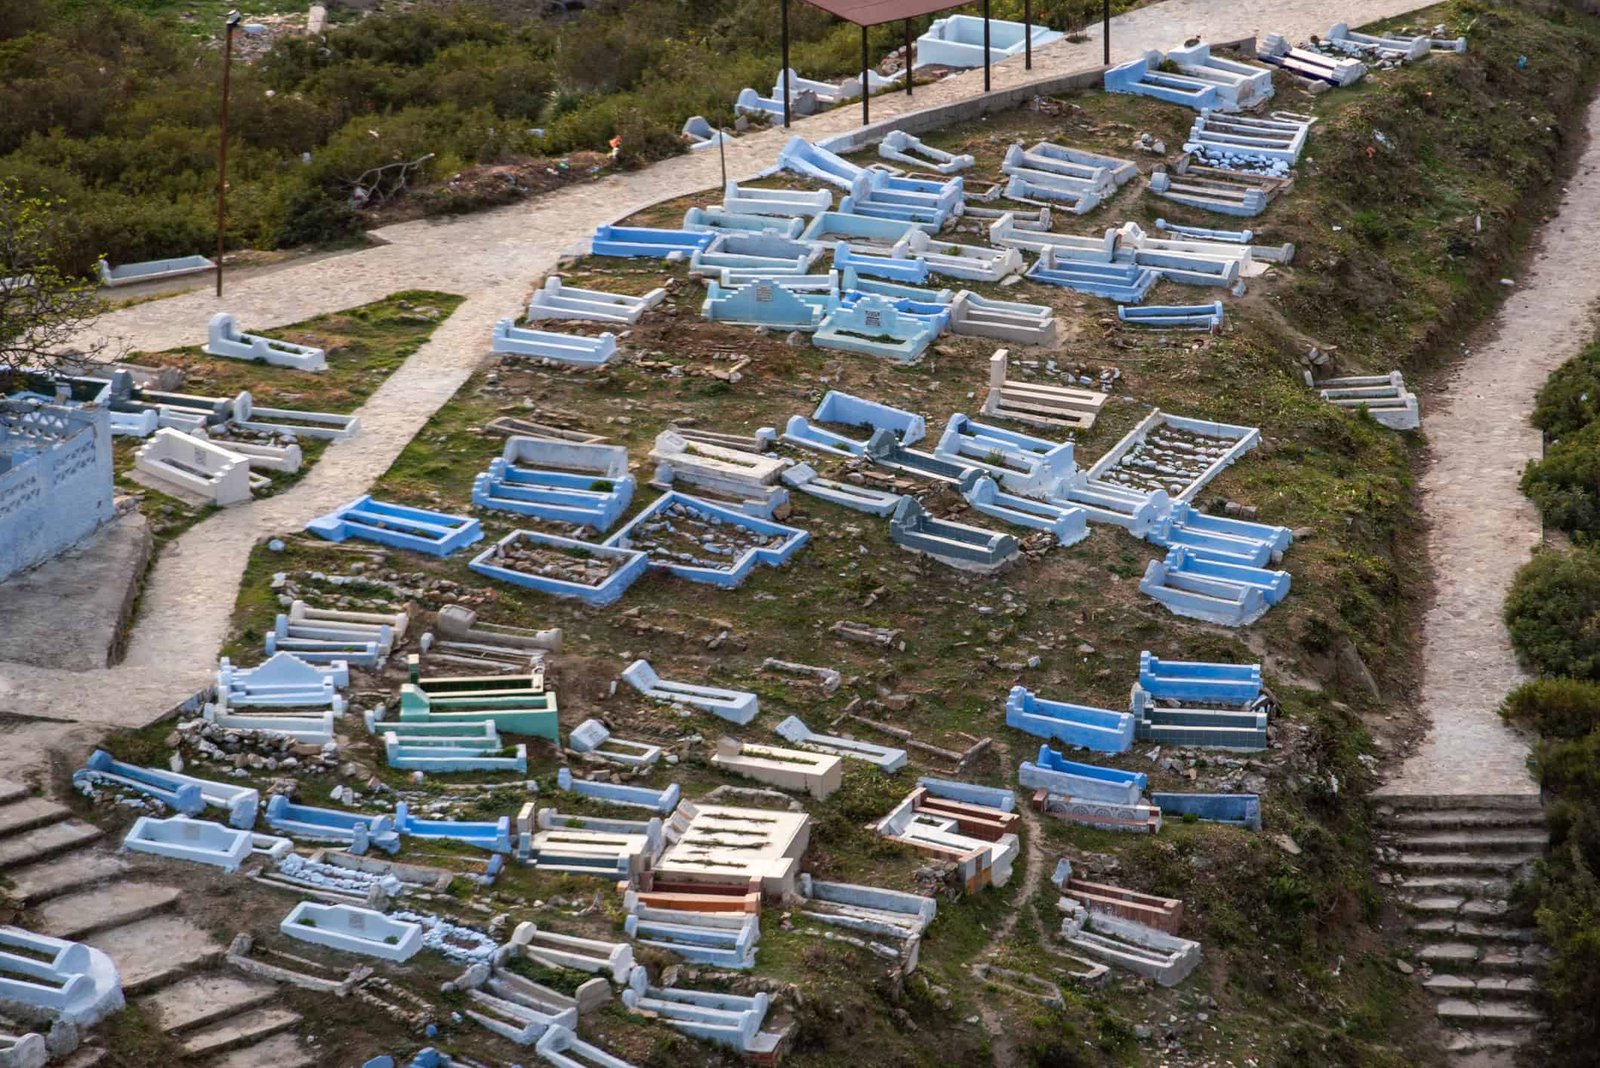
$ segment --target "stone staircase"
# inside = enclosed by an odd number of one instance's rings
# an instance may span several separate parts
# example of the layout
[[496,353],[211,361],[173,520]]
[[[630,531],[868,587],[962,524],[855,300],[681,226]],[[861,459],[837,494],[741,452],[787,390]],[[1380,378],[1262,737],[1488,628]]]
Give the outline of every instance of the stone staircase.
[[1508,1064],[1513,1051],[1530,1044],[1543,1017],[1531,999],[1547,957],[1533,930],[1514,926],[1507,919],[1506,895],[1517,876],[1544,853],[1547,842],[1543,811],[1536,795],[1384,795],[1379,797],[1380,853],[1394,871],[1393,881],[1417,946],[1415,956],[1426,988],[1437,997],[1436,1011],[1441,1023],[1453,1031],[1447,1049],[1475,1065]]
[[[312,1064],[312,1057],[291,1031],[301,1020],[297,1013],[273,1004],[278,988],[220,968],[226,948],[179,913],[182,891],[145,873],[130,876],[131,865],[115,853],[98,828],[72,816],[70,810],[14,784],[0,782],[0,894],[25,910],[22,925],[38,932],[86,943],[107,953],[118,967],[126,997],[174,1039],[186,1063],[202,1068],[297,1068]],[[90,1068],[106,1053],[90,1036],[78,1050],[54,1064],[64,1068]]]

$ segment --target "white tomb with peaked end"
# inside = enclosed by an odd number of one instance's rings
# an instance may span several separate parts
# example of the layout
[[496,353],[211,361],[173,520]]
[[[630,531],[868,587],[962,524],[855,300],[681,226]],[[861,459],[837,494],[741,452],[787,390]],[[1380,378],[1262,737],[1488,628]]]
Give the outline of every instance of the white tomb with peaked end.
[[203,350],[209,354],[236,359],[264,362],[269,365],[308,371],[321,371],[326,369],[326,353],[322,349],[241,332],[232,314],[216,313],[210,321],[207,341]]

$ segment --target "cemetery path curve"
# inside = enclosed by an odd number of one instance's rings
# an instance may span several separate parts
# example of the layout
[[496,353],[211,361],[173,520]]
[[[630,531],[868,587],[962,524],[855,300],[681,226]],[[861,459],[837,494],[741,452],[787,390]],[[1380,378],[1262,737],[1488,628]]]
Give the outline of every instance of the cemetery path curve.
[[1542,540],[1541,517],[1518,487],[1525,463],[1542,455],[1541,433],[1528,422],[1536,393],[1551,372],[1576,354],[1592,338],[1595,305],[1600,299],[1600,273],[1594,269],[1593,222],[1600,214],[1600,97],[1586,114],[1587,145],[1554,216],[1542,227],[1523,276],[1469,354],[1454,364],[1422,409],[1430,459],[1419,483],[1435,592],[1423,623],[1421,703],[1430,723],[1429,734],[1381,793],[1441,795],[1537,795],[1538,788],[1526,769],[1528,745],[1498,717],[1503,696],[1526,678],[1513,653],[1501,611],[1515,573]]
[[[221,303],[208,287],[110,312],[82,342],[105,338],[139,353],[201,343],[211,314],[226,309],[247,329],[264,330],[374,301],[405,288],[429,288],[458,293],[469,298],[359,411],[364,430],[355,441],[331,446],[308,476],[285,493],[227,510],[203,521],[164,549],[148,576],[125,662],[109,670],[75,674],[0,663],[0,711],[62,723],[143,725],[158,719],[204,684],[224,639],[249,550],[259,537],[297,529],[317,515],[367,490],[429,418],[486,358],[489,334],[496,319],[515,314],[537,281],[599,226],[663,201],[718,186],[720,165],[714,153],[694,153],[489,212],[398,224],[373,232],[374,244],[355,251],[234,273]],[[1331,14],[1321,0],[1163,0],[1112,19],[1112,60],[1120,62],[1193,36],[1225,41],[1275,31],[1297,39],[1326,31]],[[728,174],[748,177],[772,164],[790,132],[816,140],[856,129],[860,112],[848,106],[736,139],[727,149]],[[1031,73],[1016,59],[993,67],[992,84],[997,92],[1099,67],[1102,47],[1098,24],[1079,43],[1061,41],[1036,50]],[[871,101],[874,122],[983,96],[983,73],[977,69],[916,90],[914,97],[891,93]],[[1424,0],[1344,0],[1336,14],[1355,26],[1427,6]],[[0,774],[21,774],[38,764],[43,745],[0,746]]]

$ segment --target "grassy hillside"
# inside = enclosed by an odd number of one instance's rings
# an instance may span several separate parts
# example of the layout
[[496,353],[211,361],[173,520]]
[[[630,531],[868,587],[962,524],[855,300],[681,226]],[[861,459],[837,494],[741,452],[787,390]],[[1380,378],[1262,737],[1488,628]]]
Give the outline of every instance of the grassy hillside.
[[[1439,346],[1490,306],[1528,228],[1546,206],[1594,81],[1600,29],[1556,7],[1448,3],[1419,17],[1469,31],[1473,48],[1312,99],[1282,83],[1279,105],[1318,114],[1312,149],[1293,192],[1252,223],[1265,240],[1297,243],[1296,265],[1252,280],[1221,337],[1140,336],[1117,329],[1106,304],[1027,282],[1001,292],[1054,305],[1066,328],[1060,363],[1122,371],[1118,395],[1094,430],[1077,436],[1079,462],[1091,462],[1150,406],[1261,427],[1264,443],[1204,492],[1210,510],[1230,500],[1299,531],[1286,561],[1295,592],[1246,634],[1175,619],[1135,590],[1153,548],[1105,527],[1077,546],[1029,558],[999,578],[979,579],[913,559],[890,543],[883,523],[803,498],[792,520],[814,539],[785,571],[761,570],[736,593],[647,576],[612,610],[592,611],[485,582],[456,558],[438,562],[398,553],[365,565],[374,580],[403,583],[425,608],[466,596],[493,622],[564,627],[568,644],[553,673],[566,725],[603,715],[620,735],[669,744],[683,759],[645,781],[680,781],[688,797],[725,780],[707,761],[705,740],[728,728],[609,693],[609,682],[629,658],[645,654],[678,676],[758,691],[764,712],[743,734],[767,741],[773,722],[793,712],[819,730],[849,708],[954,749],[987,735],[995,747],[966,773],[980,782],[1006,782],[1038,742],[1003,726],[1003,696],[1017,682],[1056,698],[1120,708],[1143,648],[1186,660],[1261,661],[1283,706],[1270,753],[1249,757],[1142,747],[1106,762],[1150,774],[1152,788],[1259,790],[1267,826],[1261,834],[1171,820],[1158,837],[1121,836],[1046,819],[1029,821],[1018,877],[1008,889],[942,898],[916,974],[906,979],[796,918],[764,917],[758,980],[779,990],[801,1025],[790,1065],[1086,1064],[1233,1063],[1345,1067],[1428,1064],[1440,1046],[1419,988],[1397,968],[1373,869],[1365,800],[1383,749],[1410,722],[1421,558],[1411,478],[1419,442],[1323,404],[1300,380],[1308,346],[1333,349],[1338,370],[1426,368],[1448,357]],[[627,337],[631,356],[594,375],[503,365],[477,375],[421,432],[376,488],[380,496],[458,512],[499,443],[481,428],[499,413],[526,412],[608,434],[642,464],[654,436],[674,419],[724,431],[779,425],[833,387],[907,406],[937,421],[972,407],[992,345],[946,337],[922,364],[901,368],[702,322],[697,288],[655,263],[590,259],[563,268],[569,283],[639,293],[670,280],[672,296]],[[1066,852],[1118,884],[1184,900],[1184,934],[1203,942],[1206,963],[1183,987],[1166,991],[1119,976],[1099,990],[1073,986],[1050,935],[1060,923],[1044,873]],[[1193,116],[1147,100],[1082,94],[1061,118],[1023,110],[930,135],[936,145],[973,153],[987,174],[1011,140],[1047,137],[1122,154],[1137,130],[1174,140]],[[914,889],[924,861],[865,832],[910,786],[855,766],[834,798],[806,806],[817,821],[805,867],[820,875]],[[318,589],[315,573],[349,568],[350,553],[294,537],[284,553],[257,552],[240,597],[232,654],[253,653],[277,608],[274,573]],[[639,1017],[607,1010],[592,1022],[599,1042],[643,1064],[670,1064],[707,1054],[669,1042]],[[1066,1003],[1057,1009],[977,984],[967,967],[989,949],[999,964],[1061,981]],[[1202,221],[1132,187],[1098,215],[1063,226],[1081,233],[1124,219]],[[848,682],[829,698],[760,672],[767,656],[835,666]],[[904,650],[837,641],[828,630],[840,618],[903,630]],[[478,1032],[446,1027],[440,1044],[475,1053],[489,1047]],[[347,754],[391,784],[399,782],[363,740]],[[555,888],[522,872],[514,911]],[[550,750],[534,745],[529,773],[547,783],[558,765]],[[164,760],[154,733],[132,741],[142,759]],[[488,538],[524,523],[483,512]],[[584,929],[615,930],[610,898]],[[1151,299],[1185,303],[1194,293],[1167,286]],[[710,375],[748,356],[738,381]],[[680,201],[645,213],[646,221],[682,213]],[[328,586],[322,592],[363,601],[361,589]],[[306,795],[324,796],[329,782],[307,776]],[[994,1041],[979,1022],[1005,1025]]]
[[[1174,618],[1135,589],[1154,548],[1103,526],[1078,546],[1030,556],[1002,576],[979,579],[907,556],[889,540],[884,523],[802,497],[792,519],[814,539],[785,571],[763,569],[733,593],[650,575],[609,610],[591,611],[484,581],[455,559],[367,553],[291,536],[284,553],[257,550],[240,594],[230,655],[255,657],[278,605],[275,574],[348,607],[371,607],[391,582],[425,609],[465,598],[490,622],[565,629],[567,645],[551,671],[566,727],[603,715],[621,737],[659,741],[681,757],[643,780],[681,783],[688,797],[728,780],[709,764],[706,744],[729,725],[646,705],[608,686],[629,658],[646,655],[672,676],[758,691],[763,715],[740,734],[761,741],[791,712],[821,730],[850,708],[952,749],[989,735],[994,747],[963,774],[980,782],[1007,783],[1038,741],[1004,727],[1002,704],[1012,684],[1092,706],[1122,707],[1142,649],[1185,660],[1261,661],[1282,706],[1269,753],[1251,756],[1140,747],[1105,763],[1149,773],[1152,789],[1259,791],[1266,825],[1261,833],[1173,820],[1155,837],[1120,835],[1030,816],[1014,883],[967,897],[946,892],[910,978],[795,916],[767,911],[756,974],[800,1025],[789,1065],[1084,1065],[1246,1063],[1334,1068],[1393,1068],[1431,1063],[1441,1046],[1420,988],[1397,967],[1372,857],[1365,798],[1386,745],[1415,723],[1412,692],[1422,560],[1412,478],[1421,442],[1323,404],[1301,380],[1309,347],[1332,353],[1335,370],[1423,370],[1449,360],[1448,343],[1492,305],[1530,227],[1551,201],[1596,78],[1600,26],[1558,5],[1459,1],[1418,15],[1469,34],[1472,48],[1313,98],[1282,81],[1277,105],[1319,117],[1295,189],[1251,225],[1268,241],[1296,243],[1296,264],[1253,279],[1221,336],[1177,337],[1123,332],[1108,304],[1028,282],[994,292],[1053,305],[1065,328],[1059,364],[1122,371],[1117,395],[1094,430],[1075,436],[1080,464],[1092,461],[1153,406],[1262,428],[1263,444],[1208,487],[1199,503],[1214,512],[1230,501],[1295,530],[1292,595],[1244,634]],[[562,268],[571,284],[638,293],[667,282],[673,294],[626,338],[627,357],[592,375],[507,363],[479,373],[428,423],[374,490],[381,498],[464,511],[473,479],[500,447],[482,425],[499,414],[522,413],[583,427],[625,445],[647,476],[649,443],[674,419],[724,431],[781,425],[832,387],[916,409],[931,421],[974,407],[993,345],[946,337],[921,364],[902,368],[702,321],[699,289],[657,263],[587,259]],[[1204,944],[1204,964],[1182,987],[1166,991],[1118,974],[1104,988],[1074,986],[1053,937],[1060,920],[1045,875],[1063,853],[1110,882],[1184,901],[1183,934]],[[1193,114],[1143,99],[1082,93],[1057,114],[1020,110],[930,135],[930,142],[977,156],[977,173],[991,176],[1010,141],[1052,138],[1121,155],[1140,130],[1176,143]],[[889,778],[854,766],[836,796],[805,806],[816,821],[805,870],[909,890],[926,886],[925,860],[864,830],[910,789],[910,774]],[[291,79],[309,116],[358,73],[393,95],[380,132],[439,120],[448,104],[404,102],[441,84],[452,50],[423,48],[429,79],[406,82],[375,57],[405,54],[405,42],[384,37],[384,50],[328,66],[289,52],[251,77]],[[539,910],[532,901],[592,899],[596,885],[513,869],[483,907],[585,933],[615,936],[619,922],[614,894],[579,914]],[[614,1006],[585,1020],[586,1036],[640,1064],[718,1063],[713,1054]],[[1059,226],[1083,234],[1124,220],[1207,222],[1131,185],[1096,215]],[[1054,1008],[977,983],[968,967],[991,950],[996,963],[1061,982],[1065,1004]],[[847,682],[825,697],[759,670],[766,656],[833,666]],[[317,1025],[327,1050],[353,1062],[380,1050],[332,1008]],[[903,631],[904,649],[837,641],[828,628],[841,618]],[[516,1057],[469,1025],[443,1026],[437,1044],[476,1056]],[[343,754],[384,786],[411,789],[363,737]],[[117,743],[129,757],[164,764],[166,726]],[[529,771],[549,797],[557,755],[534,743]],[[365,112],[329,144],[357,143],[378,120]],[[520,799],[496,794],[464,817],[506,814]],[[333,585],[317,575],[353,570],[357,560],[372,585]],[[304,774],[302,796],[325,798],[335,775]],[[436,31],[472,14],[385,23]],[[523,522],[483,512],[489,539]],[[1164,285],[1152,301],[1188,303],[1195,291]],[[1593,915],[1587,897],[1558,922],[1580,925]],[[645,213],[645,222],[682,216],[678,201]],[[358,688],[392,695],[399,674]],[[1581,995],[1584,955],[1564,974]],[[414,789],[430,801],[447,795],[432,782]],[[930,491],[931,506],[955,510],[959,503]]]

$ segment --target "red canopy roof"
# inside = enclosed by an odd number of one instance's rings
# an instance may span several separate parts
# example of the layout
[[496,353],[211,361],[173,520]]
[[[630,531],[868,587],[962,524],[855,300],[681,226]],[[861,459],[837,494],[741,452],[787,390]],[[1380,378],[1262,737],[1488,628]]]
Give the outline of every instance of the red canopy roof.
[[869,0],[805,0],[809,3],[838,17],[860,26],[871,26],[913,18],[961,6],[968,0]]

